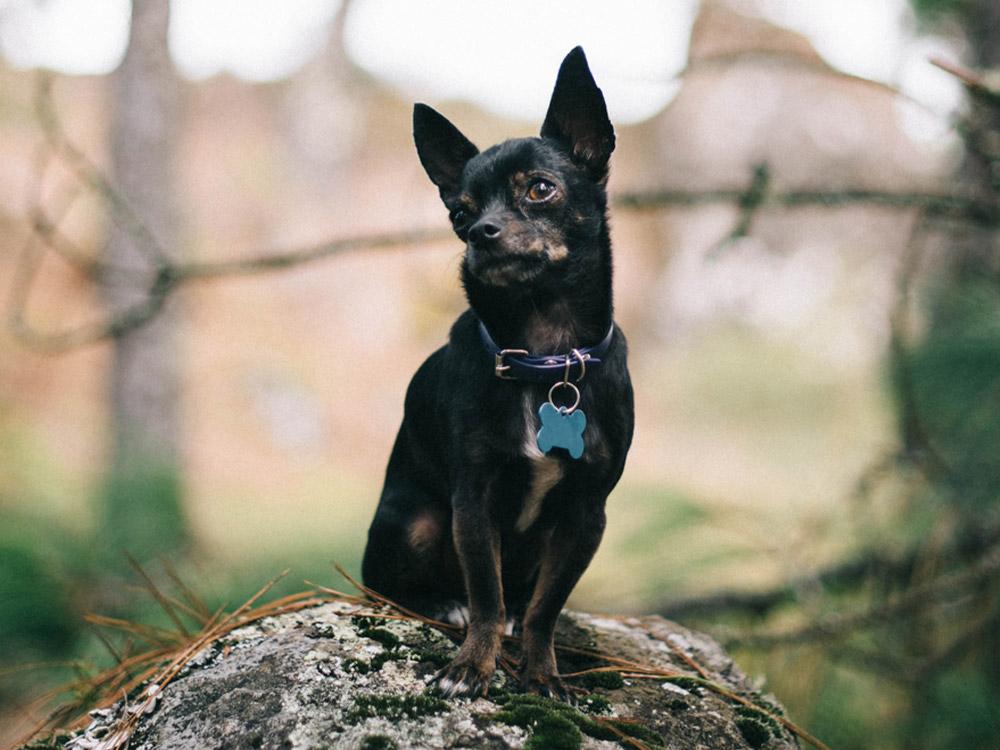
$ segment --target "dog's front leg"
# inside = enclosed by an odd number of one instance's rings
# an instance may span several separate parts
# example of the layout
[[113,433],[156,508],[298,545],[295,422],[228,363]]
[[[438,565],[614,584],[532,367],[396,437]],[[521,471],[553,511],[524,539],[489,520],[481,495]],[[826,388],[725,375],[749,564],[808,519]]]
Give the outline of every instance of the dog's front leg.
[[444,695],[485,695],[499,655],[505,620],[500,563],[500,543],[499,532],[491,513],[488,492],[458,492],[453,503],[453,537],[467,592],[469,613],[466,637],[458,653],[449,665],[439,672],[434,679]]
[[544,549],[538,579],[523,622],[520,680],[522,687],[527,691],[571,701],[573,697],[558,675],[553,640],[556,621],[570,593],[589,564],[601,541],[605,525],[603,504],[582,514],[567,514],[554,529]]

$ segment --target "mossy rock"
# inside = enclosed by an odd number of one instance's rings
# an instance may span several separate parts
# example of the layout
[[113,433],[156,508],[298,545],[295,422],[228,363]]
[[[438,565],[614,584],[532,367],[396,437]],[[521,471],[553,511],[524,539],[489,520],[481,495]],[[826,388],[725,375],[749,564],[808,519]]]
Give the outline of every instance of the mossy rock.
[[[628,747],[735,750],[798,748],[797,743],[779,722],[780,705],[760,694],[713,640],[658,617],[611,619],[570,612],[561,616],[556,642],[571,648],[560,653],[560,671],[570,673],[608,665],[595,654],[607,654],[675,674],[669,679],[636,679],[617,671],[593,672],[568,681],[578,693],[577,706],[519,692],[516,684],[498,671],[487,698],[446,700],[426,690],[428,680],[457,649],[450,639],[421,623],[360,615],[360,606],[336,602],[260,621],[226,635],[227,649],[208,647],[163,691],[156,709],[142,717],[129,745],[132,750],[170,750],[240,748],[387,750],[394,748],[526,748],[530,750],[566,750]],[[761,707],[759,711],[736,703],[713,691],[678,652],[698,661],[712,683]],[[125,709],[122,704],[95,719],[84,735],[100,737]]]

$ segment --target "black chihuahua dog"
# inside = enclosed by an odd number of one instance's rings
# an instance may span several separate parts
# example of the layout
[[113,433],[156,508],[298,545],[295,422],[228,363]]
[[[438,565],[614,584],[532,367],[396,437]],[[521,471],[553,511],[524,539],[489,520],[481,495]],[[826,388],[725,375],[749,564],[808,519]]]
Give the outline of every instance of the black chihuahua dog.
[[601,90],[597,86],[579,46],[563,60],[540,137],[508,140],[481,153],[447,119],[422,103],[414,106],[414,135],[419,158],[447,207],[455,231],[466,247],[460,273],[470,306],[452,326],[449,343],[430,356],[414,375],[406,396],[402,425],[389,460],[383,492],[370,531],[363,563],[365,585],[414,611],[467,625],[465,641],[452,662],[434,677],[445,696],[486,694],[505,632],[521,627],[520,682],[527,691],[573,700],[557,672],[552,636],[558,615],[598,547],[605,527],[605,501],[622,473],[633,430],[633,394],[626,363],[626,340],[612,317],[612,263],[605,187],[615,138]]

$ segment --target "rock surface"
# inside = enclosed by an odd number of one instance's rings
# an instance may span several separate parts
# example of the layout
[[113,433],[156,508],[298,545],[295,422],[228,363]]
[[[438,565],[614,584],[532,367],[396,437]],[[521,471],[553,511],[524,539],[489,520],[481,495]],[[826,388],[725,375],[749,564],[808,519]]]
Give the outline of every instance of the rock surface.
[[[232,632],[198,654],[181,675],[164,689],[155,707],[142,717],[128,747],[134,750],[231,750],[255,748],[385,750],[392,748],[529,748],[539,749],[639,747],[702,750],[797,748],[799,743],[772,717],[783,711],[773,699],[761,695],[713,640],[658,617],[612,619],[566,611],[560,622],[556,642],[690,677],[636,678],[614,672],[592,673],[568,681],[581,689],[578,709],[547,699],[517,693],[514,684],[499,669],[488,698],[443,700],[425,692],[427,680],[456,650],[447,637],[421,623],[360,616],[358,605],[334,602],[263,620]],[[106,738],[110,723],[127,708],[121,705],[96,714],[93,724],[70,745],[88,748],[88,739]],[[752,710],[699,685],[696,672],[685,655],[702,667],[711,681],[753,702],[765,711]],[[607,664],[594,657],[563,650],[558,661],[563,674]]]

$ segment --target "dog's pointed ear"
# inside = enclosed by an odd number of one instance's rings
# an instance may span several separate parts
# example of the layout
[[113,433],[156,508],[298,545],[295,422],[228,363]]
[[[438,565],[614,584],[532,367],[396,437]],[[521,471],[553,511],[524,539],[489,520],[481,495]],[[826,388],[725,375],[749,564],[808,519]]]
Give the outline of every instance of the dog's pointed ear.
[[468,140],[449,120],[427,105],[418,103],[414,105],[413,118],[413,134],[419,158],[431,181],[438,186],[442,196],[457,190],[460,177],[467,162],[478,153],[477,147]]
[[542,137],[555,140],[568,150],[574,161],[587,169],[595,179],[603,181],[607,176],[608,161],[615,145],[615,134],[608,115],[604,98],[591,73],[583,49],[577,46],[566,56],[561,65],[548,110],[540,133]]

